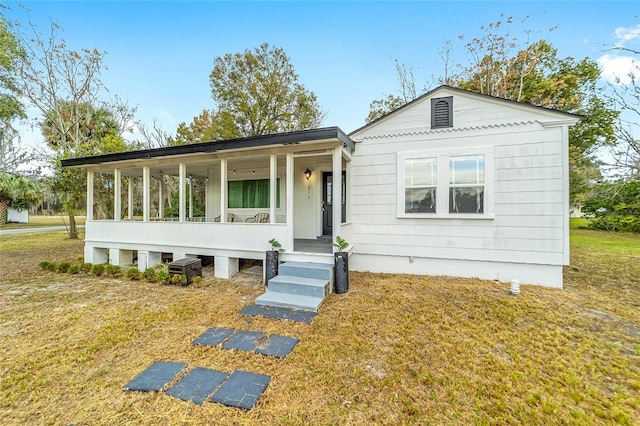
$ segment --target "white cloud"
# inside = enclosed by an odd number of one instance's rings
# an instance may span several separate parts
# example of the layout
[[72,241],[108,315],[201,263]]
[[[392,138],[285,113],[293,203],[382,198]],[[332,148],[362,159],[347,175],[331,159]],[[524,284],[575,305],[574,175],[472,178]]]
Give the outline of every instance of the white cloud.
[[614,37],[618,40],[616,44],[617,47],[622,47],[625,43],[629,41],[640,37],[640,24],[638,24],[634,27],[627,28],[623,27],[619,27],[614,30]]
[[615,84],[629,84],[631,81],[630,74],[633,74],[639,78],[640,65],[636,59],[630,56],[613,56],[606,54],[599,58],[597,61],[602,71],[601,78]]

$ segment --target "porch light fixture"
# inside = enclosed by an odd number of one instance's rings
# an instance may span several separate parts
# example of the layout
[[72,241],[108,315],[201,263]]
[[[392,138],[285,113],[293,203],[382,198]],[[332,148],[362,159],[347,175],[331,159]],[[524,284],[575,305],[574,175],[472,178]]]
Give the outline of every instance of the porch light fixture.
[[304,175],[307,181],[311,177],[312,173],[309,169],[308,166],[304,172]]

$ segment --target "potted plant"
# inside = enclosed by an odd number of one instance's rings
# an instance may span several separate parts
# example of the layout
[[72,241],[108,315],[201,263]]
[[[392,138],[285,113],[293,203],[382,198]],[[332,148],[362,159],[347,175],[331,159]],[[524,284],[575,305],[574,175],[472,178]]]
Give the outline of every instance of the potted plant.
[[340,236],[336,236],[336,241],[332,245],[338,249],[334,254],[334,268],[335,290],[336,294],[342,294],[347,292],[349,288],[348,253],[344,251],[349,247],[349,243]]
[[281,252],[284,252],[284,250],[279,242],[273,237],[269,242],[271,250],[266,252],[265,267],[265,286],[268,287],[268,281],[278,275],[279,256],[277,255]]

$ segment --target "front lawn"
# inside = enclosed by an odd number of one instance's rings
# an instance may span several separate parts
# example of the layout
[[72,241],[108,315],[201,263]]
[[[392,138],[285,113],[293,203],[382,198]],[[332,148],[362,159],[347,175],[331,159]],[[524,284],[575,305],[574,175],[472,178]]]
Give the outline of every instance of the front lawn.
[[[208,278],[199,286],[177,287],[145,282],[43,272],[36,266],[41,260],[79,262],[82,255],[82,242],[65,240],[65,232],[0,236],[0,424],[142,424],[436,424],[640,424],[640,237],[572,228],[572,266],[565,269],[565,290],[523,285],[519,296],[508,295],[509,284],[469,279],[361,273],[352,273],[349,293],[330,296],[311,325],[240,316],[238,311],[263,292],[258,278],[242,273],[230,281]],[[253,410],[245,411],[211,403],[199,406],[160,394],[122,391],[122,387],[154,361],[177,361],[227,372],[238,369],[271,376],[271,382]],[[209,327],[224,327],[296,337],[301,341],[286,359],[194,346],[190,343]]]

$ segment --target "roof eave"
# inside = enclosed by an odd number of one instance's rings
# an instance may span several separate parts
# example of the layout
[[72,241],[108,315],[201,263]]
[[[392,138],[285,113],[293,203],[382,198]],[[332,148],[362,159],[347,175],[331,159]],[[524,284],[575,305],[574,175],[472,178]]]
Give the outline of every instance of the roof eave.
[[355,148],[355,144],[339,127],[327,127],[323,128],[249,137],[200,143],[143,150],[93,156],[62,160],[62,167],[79,167],[125,161],[154,159],[202,153],[214,153],[224,151],[257,148],[264,148],[279,145],[289,145],[335,139],[340,141],[344,147]]

